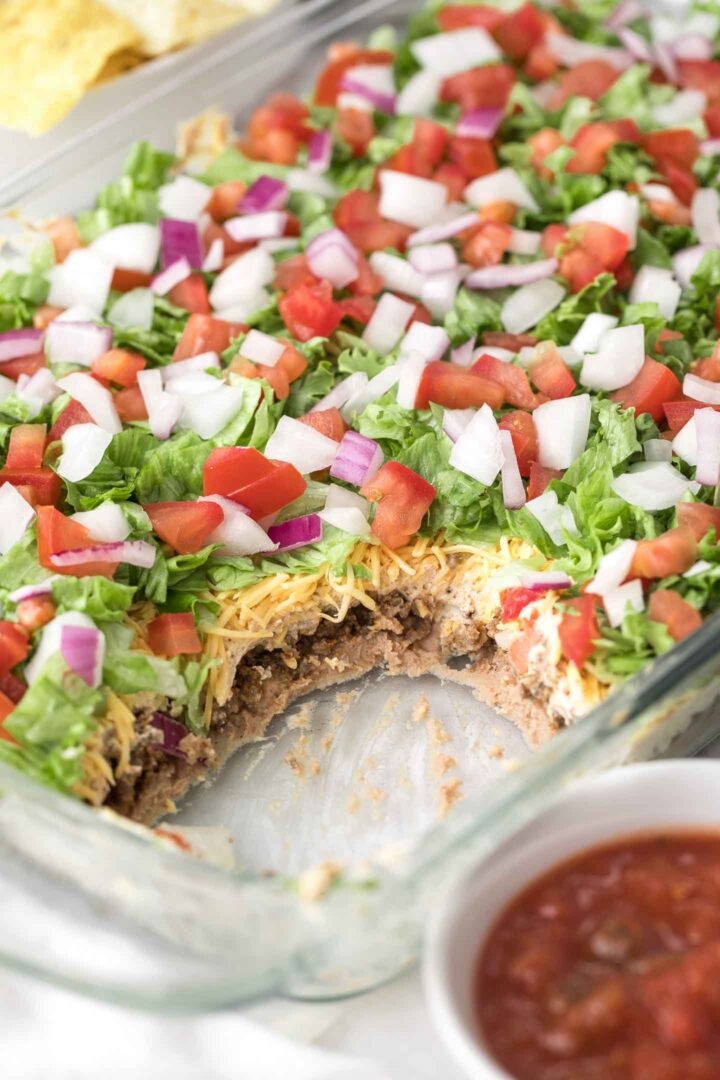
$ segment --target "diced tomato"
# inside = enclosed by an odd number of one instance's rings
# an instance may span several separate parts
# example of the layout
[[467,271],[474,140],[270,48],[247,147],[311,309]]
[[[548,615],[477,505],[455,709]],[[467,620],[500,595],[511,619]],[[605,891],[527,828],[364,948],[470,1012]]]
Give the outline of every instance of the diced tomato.
[[704,408],[712,408],[716,411],[720,411],[720,406],[714,406],[694,400],[684,399],[665,401],[661,407],[667,421],[670,432],[679,432],[692,417],[697,409]]
[[65,431],[70,427],[76,424],[83,423],[93,423],[93,419],[84,407],[77,401],[71,400],[59,415],[49,431],[47,439],[48,444],[61,439]]
[[518,674],[523,675],[528,673],[530,665],[530,654],[534,647],[541,642],[542,638],[536,626],[530,626],[526,631],[513,640],[508,651],[508,658]]
[[509,247],[512,239],[512,230],[509,225],[493,222],[486,222],[473,229],[470,236],[464,243],[462,251],[464,261],[475,267],[483,267],[499,264]]
[[329,408],[308,413],[298,419],[304,424],[339,443],[347,430],[347,426],[337,408]]
[[553,342],[543,342],[536,346],[535,358],[531,364],[529,370],[532,381],[541,393],[554,400],[569,397],[573,392],[576,386],[575,380],[570,370],[563,360],[557,348]]
[[335,129],[338,137],[348,144],[354,157],[361,157],[365,155],[370,142],[376,134],[372,113],[359,109],[339,109],[335,119]]
[[470,371],[492,381],[503,388],[505,401],[521,409],[532,409],[535,403],[535,396],[530,385],[527,375],[523,369],[511,363],[506,363],[488,354],[483,354],[470,366]]
[[62,217],[54,220],[43,227],[43,231],[51,242],[55,253],[55,259],[56,263],[62,263],[72,251],[82,247],[81,239],[75,220],[69,217]]
[[423,171],[426,167],[418,164],[415,159],[412,146],[408,144],[400,148],[383,163],[383,168],[388,168],[393,170],[411,175],[428,176],[429,172]]
[[308,365],[305,356],[290,342],[284,338],[277,339],[286,346],[278,361],[276,366],[281,367],[286,373],[290,382],[300,377],[306,370]]
[[489,141],[480,139],[455,136],[450,139],[448,154],[451,162],[459,166],[470,180],[484,176],[497,170],[498,166],[492,145]]
[[[28,633],[32,633],[52,620],[56,613],[56,606],[51,596],[45,595],[41,595],[28,598],[18,603],[16,610],[17,621]],[[0,690],[5,688],[0,686]]]
[[62,492],[61,478],[49,467],[26,469],[16,469],[6,467],[0,470],[0,484],[7,482],[20,489],[22,494],[36,507],[42,505],[55,505],[60,499]]
[[500,595],[501,602],[502,620],[506,622],[516,620],[520,615],[526,606],[538,599],[538,593],[528,588],[518,586],[504,589]]
[[266,103],[253,112],[248,128],[248,138],[241,146],[244,153],[249,157],[274,163],[289,165],[296,161],[300,144],[308,140],[313,132],[308,123],[309,115],[308,107],[291,94],[274,94]]
[[33,328],[42,330],[46,329],[65,309],[61,307],[46,304],[42,305],[35,309],[33,316]]
[[134,386],[120,391],[114,396],[114,404],[120,419],[125,423],[148,420],[147,408],[139,386]]
[[703,118],[706,126],[711,137],[716,137],[720,136],[720,104],[714,104],[709,106],[703,114]]
[[566,171],[570,173],[599,174],[605,166],[607,159],[607,152],[612,146],[621,141],[621,137],[611,125],[603,122],[596,122],[582,125],[570,142],[570,146],[575,150],[575,155],[568,163]]
[[50,557],[66,550],[75,550],[92,546],[94,542],[88,529],[65,516],[53,506],[39,504],[37,511],[38,560],[40,565],[57,573],[78,577],[89,576],[103,576],[112,578],[117,568],[118,563],[90,562],[63,568],[55,566]]
[[699,153],[699,139],[690,129],[667,129],[646,133],[643,138],[643,147],[648,154],[656,160],[671,161],[682,168],[689,169],[694,165]]
[[485,331],[482,336],[482,344],[489,347],[505,348],[517,354],[522,348],[535,346],[538,342],[538,338],[530,334],[511,334],[504,331]]
[[552,480],[562,478],[562,471],[542,466],[534,460],[530,466],[528,493],[528,500],[536,498],[544,492]]
[[182,655],[197,654],[203,651],[197,632],[193,616],[189,611],[184,613],[169,613],[158,616],[147,626],[148,640],[151,650],[157,655],[168,657]]
[[375,50],[356,48],[328,64],[319,77],[315,86],[314,103],[320,106],[335,106],[340,91],[342,79],[349,68],[359,65],[384,65],[391,64],[394,58],[392,53],[384,50]]
[[124,387],[136,385],[138,373],[146,368],[147,360],[138,353],[120,348],[113,348],[97,357],[92,361],[91,368],[93,374]]
[[230,497],[237,488],[267,476],[273,471],[273,464],[258,449],[239,447],[222,447],[213,449],[205,461],[203,468],[203,492],[205,496],[215,494]]
[[248,327],[241,323],[235,323],[203,314],[191,314],[173,354],[173,361],[186,359],[209,351],[221,354],[235,338],[247,332]]
[[333,217],[336,225],[343,230],[354,245],[365,254],[388,247],[393,247],[402,250],[408,237],[413,229],[400,223],[384,220],[379,213],[379,198],[378,193],[354,190],[341,197],[335,207]]
[[664,624],[672,638],[676,641],[681,641],[700,627],[703,621],[700,612],[692,605],[677,593],[668,589],[660,589],[653,592],[650,597],[649,608],[649,615],[652,620]]
[[342,320],[349,318],[359,323],[364,326],[369,322],[374,312],[377,305],[375,300],[369,296],[353,296],[341,300],[337,302],[341,315]]
[[532,469],[538,455],[538,442],[536,429],[531,416],[528,412],[517,410],[504,415],[499,422],[499,427],[510,432],[521,476],[526,477],[532,475]]
[[304,254],[299,254],[290,257],[277,264],[273,285],[280,291],[290,291],[304,284],[315,284],[319,280],[310,269]]
[[541,249],[547,257],[559,257],[570,243],[568,239],[570,231],[570,227],[560,224],[550,224],[544,229],[541,239]]
[[573,292],[578,292],[592,282],[601,273],[607,271],[612,272],[616,270],[628,254],[629,242],[627,235],[609,225],[598,222],[589,222],[575,226],[563,234],[558,231],[551,234],[547,229],[544,239],[548,244],[556,237],[561,242],[560,263],[560,272],[569,282]]
[[290,463],[272,461],[273,470],[270,474],[240,486],[228,496],[247,508],[254,519],[260,520],[280,510],[301,496],[306,489],[307,484],[301,473]]
[[679,526],[690,529],[698,542],[702,540],[711,528],[715,529],[716,539],[720,539],[720,508],[699,502],[694,503],[682,502],[677,504],[676,511]]
[[0,621],[0,675],[5,675],[19,663],[23,662],[27,657],[29,651],[28,636],[19,625],[4,619]]
[[435,171],[433,175],[433,180],[444,185],[448,192],[448,197],[449,201],[460,201],[467,183],[467,177],[463,170],[457,165],[449,162],[443,162]]
[[714,382],[720,382],[720,357],[717,345],[712,356],[703,358],[697,361],[692,367],[692,373],[697,376],[706,380]]
[[415,122],[412,143],[413,155],[417,163],[423,170],[429,172],[440,164],[447,148],[450,135],[444,126],[426,118],[417,118]]
[[655,351],[662,352],[666,351],[663,347],[666,342],[678,340],[683,340],[683,335],[679,332],[666,328],[661,330],[656,339]]
[[570,610],[563,614],[559,626],[559,638],[562,651],[567,660],[573,663],[580,669],[594,653],[596,640],[600,637],[596,611],[597,598],[588,594],[566,601]]
[[448,31],[473,26],[478,26],[492,33],[505,19],[504,13],[497,8],[478,4],[449,4],[438,11],[436,17],[442,31]]
[[436,494],[436,489],[414,471],[395,461],[385,463],[374,477],[361,488],[361,495],[378,504],[372,526],[373,533],[390,548],[395,549],[404,546],[418,530]]
[[551,179],[554,174],[545,163],[547,156],[565,144],[565,140],[558,130],[551,128],[543,128],[528,138],[527,142],[532,151],[531,164],[538,174],[546,179]]
[[571,97],[586,97],[596,101],[606,93],[619,77],[619,70],[603,60],[588,60],[577,65],[562,74],[555,92],[549,103],[549,107],[554,110],[559,110]]
[[293,132],[280,128],[267,131],[263,136],[256,136],[246,140],[241,145],[241,149],[244,154],[251,159],[270,162],[274,164],[291,165],[296,162],[301,142]]
[[678,398],[682,392],[681,384],[672,371],[665,365],[647,356],[638,374],[632,382],[611,394],[611,400],[620,403],[626,408],[634,408],[636,414],[649,413],[657,424],[663,420],[665,404]]
[[565,278],[574,294],[579,293],[605,271],[602,264],[594,255],[582,248],[575,248],[561,258],[559,271],[560,275]]
[[243,181],[226,181],[215,186],[206,209],[215,222],[222,223],[232,217],[236,216],[239,212],[239,204],[246,192],[247,186]]
[[656,163],[658,170],[666,180],[675,195],[684,205],[689,206],[698,187],[697,181],[691,170],[683,168],[670,159],[659,159]]
[[156,534],[179,554],[187,554],[197,552],[206,544],[211,533],[222,523],[224,515],[221,506],[212,502],[184,501],[145,504],[143,508],[149,517]]
[[23,697],[27,690],[27,685],[17,676],[14,673],[10,672],[0,678],[0,690],[13,704],[17,704]]
[[341,197],[336,204],[333,213],[333,217],[336,225],[343,230],[350,226],[375,220],[379,215],[379,198],[377,194],[359,189],[354,189]]
[[41,369],[47,366],[45,354],[41,352],[1,362],[0,365],[0,374],[16,381],[22,375],[26,375],[31,376]]
[[42,464],[46,439],[46,424],[19,424],[11,430],[6,462],[6,467],[10,469],[26,470],[40,468]]
[[647,579],[661,578],[685,572],[697,560],[698,554],[697,542],[692,530],[685,526],[679,526],[664,533],[655,539],[639,541],[631,564],[631,573],[636,576]]
[[323,280],[314,285],[302,285],[288,293],[280,299],[278,306],[283,321],[294,338],[303,342],[317,336],[329,337],[339,325],[342,315],[332,297],[332,288],[329,282]]
[[348,287],[354,296],[376,296],[384,287],[384,283],[382,278],[373,271],[368,261],[363,255],[359,255],[357,266],[358,276]]
[[441,361],[434,361],[424,367],[418,388],[415,403],[415,409],[428,409],[430,401],[447,408],[455,408],[480,407],[486,403],[494,410],[500,408],[504,399],[504,392],[501,386],[458,365]]
[[536,44],[530,51],[523,67],[524,74],[531,80],[544,81],[551,79],[558,71],[560,65],[553,52],[544,43]]
[[627,291],[632,284],[635,274],[630,258],[626,256],[621,263],[617,266],[613,272],[616,280],[616,286],[619,291]]
[[521,61],[525,59],[533,47],[541,42],[545,34],[546,27],[541,15],[531,3],[526,3],[520,8],[505,17],[501,23],[494,29],[493,36],[504,53],[516,61]]
[[511,66],[503,64],[490,64],[456,74],[444,79],[441,85],[440,94],[441,101],[456,101],[464,112],[480,108],[505,108],[516,79],[516,74]]
[[168,295],[170,302],[194,314],[209,314],[211,309],[209,299],[207,286],[201,274],[193,273],[171,289]]
[[678,81],[683,88],[699,89],[705,93],[712,104],[716,104],[720,99],[720,60],[693,60],[679,59],[677,63]]
[[124,293],[137,288],[148,288],[152,279],[152,274],[139,271],[119,268],[114,268],[111,284],[112,289]]
[[271,387],[277,400],[285,400],[290,394],[290,382],[286,372],[279,364],[271,366],[256,364],[238,354],[231,362],[230,369],[233,373],[249,379],[264,379]]

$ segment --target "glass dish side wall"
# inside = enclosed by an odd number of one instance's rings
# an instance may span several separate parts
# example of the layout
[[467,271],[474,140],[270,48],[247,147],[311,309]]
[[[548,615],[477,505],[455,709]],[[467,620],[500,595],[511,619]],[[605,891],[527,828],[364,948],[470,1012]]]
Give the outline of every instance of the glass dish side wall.
[[[0,841],[3,871],[0,886],[5,922],[0,962],[91,994],[143,1007],[179,1010],[219,1005],[246,999],[271,989],[312,998],[348,994],[383,980],[414,960],[426,912],[470,863],[491,852],[511,830],[534,816],[558,788],[584,772],[665,752],[676,745],[692,753],[718,732],[713,708],[720,691],[719,620],[715,618],[515,772],[458,805],[452,815],[386,865],[374,864],[340,878],[315,904],[300,900],[295,884],[282,878],[232,874],[156,847],[131,830],[119,829],[109,817],[58,795],[5,768],[0,768]],[[401,23],[416,4],[316,2],[285,10],[237,42],[205,52],[141,101],[133,102],[67,154],[30,175],[0,184],[0,198],[5,206],[20,204],[28,217],[74,211],[89,203],[98,187],[118,172],[130,141],[143,137],[168,147],[175,123],[212,104],[229,110],[239,122],[273,88],[303,92],[328,43],[339,38],[364,39],[379,22]]]

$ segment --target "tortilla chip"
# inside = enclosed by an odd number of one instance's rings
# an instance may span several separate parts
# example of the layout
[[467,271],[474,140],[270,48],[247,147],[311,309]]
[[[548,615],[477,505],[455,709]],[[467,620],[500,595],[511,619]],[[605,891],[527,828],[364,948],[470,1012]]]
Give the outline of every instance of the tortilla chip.
[[77,103],[113,54],[136,44],[139,35],[133,25],[94,0],[6,0],[0,7],[0,40],[3,46],[3,60],[0,66],[0,124],[32,134],[41,134],[64,117]]
[[104,0],[105,5],[134,23],[140,35],[140,48],[147,56],[154,56],[207,38],[215,34],[246,17],[259,14],[271,8],[276,0]]
[[134,49],[126,49],[113,54],[107,61],[97,76],[94,85],[99,85],[110,81],[142,64],[146,58],[140,52]]

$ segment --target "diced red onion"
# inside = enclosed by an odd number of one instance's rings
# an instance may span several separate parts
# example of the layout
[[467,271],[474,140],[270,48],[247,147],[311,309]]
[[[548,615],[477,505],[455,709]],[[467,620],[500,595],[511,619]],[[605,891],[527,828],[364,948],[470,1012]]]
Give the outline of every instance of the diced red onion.
[[102,312],[107,301],[113,275],[113,265],[86,247],[71,251],[63,263],[51,267],[47,274],[50,285],[47,302],[52,305],[67,309],[77,305],[85,305],[94,313],[98,314]]
[[73,425],[64,432],[62,438],[63,451],[56,468],[58,475],[69,482],[77,482],[89,476],[101,461],[107,448],[112,440],[112,435],[93,423]]
[[439,243],[430,245],[418,245],[411,248],[409,252],[409,261],[420,274],[434,274],[456,268],[458,261],[455,249],[448,243]]
[[611,485],[613,491],[628,503],[639,506],[650,512],[654,512],[672,507],[688,492],[695,494],[699,491],[700,486],[697,482],[688,480],[668,462],[648,462],[631,472],[627,472],[614,480]]
[[396,114],[403,116],[429,117],[438,99],[441,85],[441,78],[432,71],[425,69],[415,73],[397,94],[395,104]]
[[25,600],[40,596],[52,596],[52,582],[58,579],[59,575],[52,575],[40,582],[19,587],[8,594],[8,599],[12,602],[18,604]]
[[637,541],[630,539],[626,539],[601,557],[594,579],[586,587],[586,591],[593,594],[601,595],[621,585],[629,574],[632,562],[637,546]]
[[270,367],[275,367],[286,349],[284,344],[265,333],[252,328],[248,333],[240,348],[240,355],[255,363]]
[[341,411],[344,419],[350,421],[354,415],[360,415],[371,402],[377,400],[390,390],[400,379],[400,370],[398,364],[393,364],[382,370],[377,375],[370,379],[368,383],[350,397]]
[[319,401],[311,408],[310,412],[323,411],[332,408],[342,409],[353,396],[357,394],[368,385],[368,377],[365,372],[357,371],[346,377],[339,382]]
[[557,271],[559,264],[557,259],[550,258],[523,264],[501,264],[486,267],[476,270],[465,279],[466,287],[474,289],[493,289],[526,285],[550,277]]
[[545,36],[544,43],[555,58],[564,66],[571,67],[590,61],[604,61],[620,71],[627,69],[632,63],[632,56],[624,49],[612,46],[606,46],[582,41],[570,35],[553,31],[549,31]]
[[628,236],[630,250],[635,249],[637,242],[637,232],[640,210],[640,201],[636,195],[631,195],[619,189],[609,191],[595,200],[585,204],[570,214],[567,220],[570,225],[592,222],[598,222],[609,225]]
[[566,574],[559,571],[550,570],[548,571],[526,571],[521,576],[520,582],[523,587],[539,594],[552,590],[564,590],[572,587],[573,583],[571,578]]
[[612,30],[616,30],[641,17],[646,13],[640,0],[621,0],[606,20],[606,26]]
[[249,242],[262,239],[282,236],[287,226],[288,217],[287,212],[273,210],[244,215],[227,220],[224,227],[231,238],[237,242]]
[[489,406],[485,403],[477,412],[458,438],[451,451],[449,461],[453,467],[475,479],[480,483],[489,486],[494,482],[503,465],[504,458],[498,425]]
[[283,180],[264,175],[253,182],[240,201],[238,209],[241,214],[254,215],[268,211],[277,211],[285,209],[289,196],[288,186]]
[[476,338],[473,336],[460,346],[453,349],[450,355],[451,362],[463,367],[469,367],[473,362],[473,355],[475,347]]
[[317,277],[326,279],[337,289],[343,289],[358,277],[359,252],[340,229],[332,229],[318,235],[307,245],[306,256],[310,269]]
[[359,64],[347,70],[341,79],[340,86],[341,91],[354,95],[366,102],[371,108],[390,115],[394,115],[396,99],[392,69],[391,65],[375,65]]
[[653,53],[657,65],[670,83],[676,84],[678,81],[678,72],[672,46],[666,42],[656,42],[653,47]]
[[0,332],[0,363],[28,355],[40,352],[43,346],[45,331],[31,328]]
[[117,226],[100,235],[90,246],[90,251],[115,267],[151,274],[157,262],[160,246],[160,234],[158,226],[142,222],[133,222]]
[[582,454],[585,448],[589,431],[591,412],[591,400],[589,394],[581,394],[572,397],[546,402],[536,408],[532,414],[538,438],[538,462],[544,467],[565,470]]
[[629,295],[630,303],[654,302],[665,319],[669,321],[674,318],[682,291],[680,284],[676,281],[671,270],[646,264],[640,268],[632,284]]
[[370,266],[382,279],[386,288],[398,291],[413,297],[420,298],[425,282],[425,278],[415,270],[407,260],[380,250],[371,254],[369,260]]
[[473,418],[477,410],[470,408],[464,409],[445,409],[443,413],[442,430],[452,442],[456,442],[457,440]]
[[477,108],[464,113],[458,122],[455,132],[456,136],[486,140],[493,138],[502,122],[505,111],[501,108]]
[[619,321],[617,317],[598,312],[591,312],[586,318],[572,340],[571,347],[580,355],[585,353],[596,352],[604,335],[617,326]]
[[159,208],[163,217],[196,222],[205,209],[212,195],[212,188],[205,184],[187,175],[178,175],[170,182],[160,187],[158,191]]
[[673,272],[684,290],[691,287],[691,279],[699,267],[705,255],[709,251],[714,250],[710,246],[699,244],[676,252],[672,257]]
[[162,712],[154,712],[150,721],[150,725],[160,731],[162,739],[159,745],[163,752],[171,756],[184,760],[188,757],[180,747],[181,742],[189,733],[186,727]]
[[672,51],[675,58],[682,60],[693,60],[706,61],[711,59],[714,53],[714,46],[712,41],[701,33],[688,33],[672,43]]
[[694,193],[691,204],[692,224],[700,244],[715,247],[720,246],[720,196],[715,188],[699,188]]
[[262,288],[273,280],[276,271],[274,259],[267,251],[256,247],[241,255],[219,274],[210,289],[209,298],[214,310],[221,311],[242,302],[254,300]]
[[89,374],[81,373],[72,373],[58,380],[57,385],[72,398],[82,404],[98,426],[111,434],[116,434],[122,431],[122,424],[118,416],[111,393]]
[[109,501],[105,501],[97,507],[89,511],[75,513],[71,516],[71,520],[76,521],[88,530],[92,540],[104,543],[111,543],[125,540],[131,532],[130,524],[118,504]]
[[410,44],[410,49],[422,68],[428,69],[439,76],[446,77],[483,65],[501,60],[502,55],[497,45],[489,33],[479,26],[473,26],[417,39]]
[[479,224],[479,218],[477,213],[473,211],[453,218],[450,220],[426,227],[415,232],[408,238],[407,247],[410,249],[419,245],[436,243],[443,240],[451,238],[466,230]]
[[603,594],[603,603],[610,625],[615,628],[621,625],[624,618],[628,611],[628,607],[633,612],[640,612],[644,610],[645,603],[641,579],[635,579]]
[[313,473],[331,467],[338,453],[339,443],[308,426],[288,416],[282,416],[279,421],[264,450],[265,455],[272,460],[286,461],[294,465],[303,474]]
[[97,628],[63,625],[60,632],[60,651],[69,668],[91,687],[100,686],[105,650],[105,637]]
[[510,245],[508,249],[511,253],[528,256],[535,255],[540,251],[541,241],[541,233],[528,230],[524,230],[512,227]]
[[506,332],[520,334],[532,328],[546,315],[555,309],[565,296],[565,289],[556,281],[551,278],[546,278],[521,287],[505,301],[501,311],[501,321]]
[[441,360],[448,348],[450,343],[449,336],[443,327],[435,326],[417,321],[413,321],[402,340],[400,347],[400,356],[407,355],[412,352],[419,353],[426,362]]
[[413,315],[415,309],[413,305],[389,292],[385,292],[381,296],[374,311],[363,332],[362,338],[370,347],[383,356],[390,352],[396,345]]
[[703,402],[713,405],[720,405],[720,384],[700,377],[691,373],[685,375],[683,382],[683,393],[694,400]]
[[289,520],[277,525],[271,526],[268,530],[268,535],[273,543],[277,545],[276,550],[279,553],[318,542],[322,537],[322,520],[315,512]]
[[[139,287],[122,294],[113,304],[108,314],[108,321],[117,329],[135,329],[150,330],[152,327],[154,311],[154,296],[151,288]],[[54,322],[60,322],[57,318]]]
[[5,555],[24,535],[35,516],[35,511],[15,486],[5,481],[0,487],[0,554]]
[[182,256],[153,278],[150,286],[152,291],[157,295],[163,296],[168,294],[176,285],[185,280],[192,274],[192,268],[186,257]]
[[720,155],[720,137],[714,137],[701,141],[699,146],[700,152],[703,156],[716,156]]
[[649,43],[638,33],[630,28],[623,27],[617,31],[617,36],[623,46],[633,59],[641,63],[647,63],[652,64],[654,61],[654,53]]
[[64,627],[71,626],[95,629],[95,624],[88,616],[83,613],[75,611],[69,611],[54,618],[42,628],[38,645],[34,653],[25,666],[24,673],[26,681],[30,686],[40,674],[49,658],[60,652],[62,631]]
[[85,548],[65,550],[50,555],[50,560],[53,565],[59,568],[71,567],[89,562],[123,563],[143,568],[151,568],[155,561],[156,549],[153,545],[141,540],[97,544]]
[[45,338],[45,350],[52,363],[73,363],[89,368],[93,361],[112,347],[112,328],[103,327],[91,322],[71,322],[55,319],[48,325]]
[[222,239],[217,236],[211,243],[201,265],[201,269],[206,272],[216,272],[221,269],[224,258],[224,243]]
[[152,434],[162,441],[169,437],[182,412],[182,403],[162,389],[162,375],[159,369],[147,369],[138,373],[138,383],[148,414],[148,420]]
[[206,543],[220,545],[219,554],[240,556],[272,552],[276,546],[262,527],[250,517],[238,503],[219,495],[202,496],[198,501],[212,501],[222,508],[224,516],[223,521],[207,539]]
[[512,203],[516,206],[537,212],[539,208],[535,199],[515,170],[510,167],[505,167],[481,177],[471,182],[466,188],[464,194],[465,200],[474,207],[480,208],[494,202],[503,201]]
[[447,202],[447,188],[438,182],[385,168],[380,170],[379,175],[381,194],[379,208],[379,212],[382,217],[419,229],[436,222]]
[[308,144],[308,155],[307,166],[310,171],[321,174],[327,171],[331,163],[333,147],[332,133],[328,130],[322,130],[313,133]]
[[637,376],[645,361],[645,344],[643,323],[629,326],[617,327],[607,331],[602,337],[596,352],[585,355],[579,378],[580,383],[592,389],[610,391],[627,385]]
[[516,454],[510,431],[501,429],[499,433],[503,461],[501,471],[503,502],[506,509],[518,509],[524,505],[527,497],[520,473]]
[[378,443],[354,431],[347,431],[340,443],[337,455],[331,467],[330,474],[333,478],[343,480],[359,488],[374,476],[382,465],[384,458],[382,451]]
[[160,234],[161,266],[164,270],[169,267],[179,259],[184,257],[192,268],[200,268],[203,260],[202,248],[199,229],[196,223],[179,219],[165,218],[159,222]]
[[720,414],[712,408],[695,410],[694,417],[697,442],[697,460],[695,478],[698,483],[715,487],[718,483],[720,472]]

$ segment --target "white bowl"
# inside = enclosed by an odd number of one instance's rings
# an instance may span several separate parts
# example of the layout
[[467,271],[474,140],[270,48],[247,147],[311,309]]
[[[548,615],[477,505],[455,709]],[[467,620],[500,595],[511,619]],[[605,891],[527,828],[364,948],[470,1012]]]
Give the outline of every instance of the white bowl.
[[488,1054],[476,1019],[473,984],[480,950],[499,913],[521,890],[548,869],[588,847],[628,835],[668,828],[720,829],[720,761],[689,759],[624,766],[572,784],[543,814],[519,832],[493,856],[478,867],[445,899],[429,927],[423,970],[426,998],[437,1029],[457,1063],[474,1080],[512,1080]]

